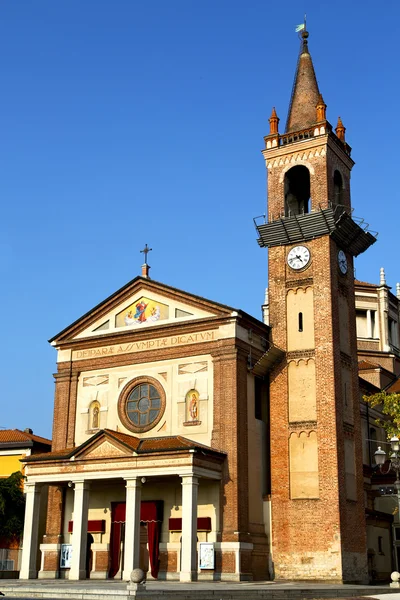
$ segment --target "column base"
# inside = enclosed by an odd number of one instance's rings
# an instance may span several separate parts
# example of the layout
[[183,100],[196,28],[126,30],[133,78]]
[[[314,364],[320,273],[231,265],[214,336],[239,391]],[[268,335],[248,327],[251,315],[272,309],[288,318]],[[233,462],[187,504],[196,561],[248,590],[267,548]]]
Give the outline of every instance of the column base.
[[83,580],[87,579],[87,574],[85,568],[84,570],[80,570],[76,573],[72,573],[70,569],[69,578],[67,578],[71,581]]
[[19,579],[26,580],[33,579],[37,579],[38,577],[38,571],[36,570],[28,570],[28,572],[26,573],[20,573]]
[[49,571],[40,570],[38,574],[38,579],[56,579],[60,578],[60,573],[59,571],[47,570]]
[[91,571],[90,575],[90,579],[107,579],[108,575],[108,571]]
[[197,571],[193,571],[187,572],[181,571],[179,576],[179,580],[182,582],[188,582],[197,581]]

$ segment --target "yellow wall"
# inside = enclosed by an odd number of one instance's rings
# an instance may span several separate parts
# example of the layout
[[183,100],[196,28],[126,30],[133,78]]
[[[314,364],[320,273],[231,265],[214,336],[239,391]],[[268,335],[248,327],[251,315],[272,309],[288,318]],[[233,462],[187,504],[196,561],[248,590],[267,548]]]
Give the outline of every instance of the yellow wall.
[[16,455],[6,455],[0,456],[0,477],[6,477],[10,476],[14,472],[22,470],[22,464],[18,461],[26,455],[23,454]]

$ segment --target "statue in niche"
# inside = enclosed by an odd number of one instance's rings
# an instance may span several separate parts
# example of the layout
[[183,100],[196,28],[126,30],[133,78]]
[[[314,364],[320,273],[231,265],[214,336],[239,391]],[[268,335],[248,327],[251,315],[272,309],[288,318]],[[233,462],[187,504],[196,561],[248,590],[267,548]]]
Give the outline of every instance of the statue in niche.
[[99,428],[99,406],[97,405],[95,405],[93,409],[92,416],[92,429],[96,429]]
[[198,419],[198,397],[197,393],[193,392],[191,395],[191,398],[189,404],[189,410],[190,418],[194,421]]

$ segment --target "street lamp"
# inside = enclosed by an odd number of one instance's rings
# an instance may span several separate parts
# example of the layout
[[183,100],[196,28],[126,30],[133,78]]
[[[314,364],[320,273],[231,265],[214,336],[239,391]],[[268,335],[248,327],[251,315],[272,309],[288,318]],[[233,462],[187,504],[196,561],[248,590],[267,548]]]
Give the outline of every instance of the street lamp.
[[[390,462],[388,470],[392,469],[396,474],[396,479],[395,484],[399,501],[399,507],[400,505],[400,482],[399,478],[400,468],[400,441],[397,436],[393,436],[390,440],[391,452],[390,457]],[[384,472],[382,468],[386,461],[386,452],[379,446],[377,451],[374,454],[376,464],[380,467],[381,472]]]

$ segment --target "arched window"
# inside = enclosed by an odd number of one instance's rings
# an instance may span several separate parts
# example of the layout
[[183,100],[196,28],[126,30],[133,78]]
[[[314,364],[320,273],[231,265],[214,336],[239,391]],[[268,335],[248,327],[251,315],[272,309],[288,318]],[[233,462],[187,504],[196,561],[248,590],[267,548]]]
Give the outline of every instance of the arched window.
[[342,177],[339,171],[335,169],[333,181],[334,183],[334,203],[335,205],[339,205],[343,204],[343,182]]
[[98,429],[100,428],[100,403],[96,400],[90,404],[89,411],[89,419],[88,428],[89,430]]
[[310,209],[309,205],[310,195],[310,174],[308,169],[304,166],[298,165],[286,172],[284,182],[285,206],[285,216],[289,217],[295,215],[300,215],[308,213]]

